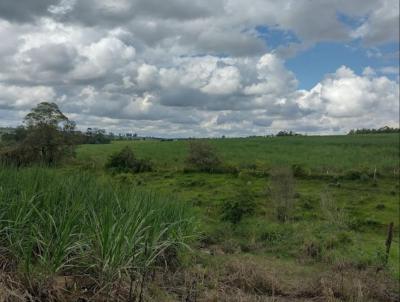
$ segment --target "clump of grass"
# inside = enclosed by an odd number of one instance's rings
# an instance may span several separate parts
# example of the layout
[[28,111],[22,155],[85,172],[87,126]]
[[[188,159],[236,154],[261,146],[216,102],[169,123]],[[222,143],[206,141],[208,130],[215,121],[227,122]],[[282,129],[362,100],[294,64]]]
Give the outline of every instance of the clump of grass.
[[340,228],[345,228],[348,226],[349,222],[349,218],[347,214],[343,208],[337,204],[333,198],[326,192],[322,194],[321,195],[320,204],[320,208],[324,218],[330,224],[336,226]]
[[147,275],[160,263],[167,265],[187,244],[195,234],[195,224],[188,208],[179,202],[153,194],[134,190],[122,186],[115,188],[106,183],[100,183],[91,176],[81,173],[70,175],[55,170],[40,168],[15,169],[11,168],[0,168],[0,258],[9,261],[10,270],[15,274],[20,275],[28,291],[32,284],[48,284],[45,280],[50,280],[59,276],[86,276],[95,282],[97,290],[105,290],[115,282],[128,282],[138,284],[136,294],[132,289],[131,296],[136,295],[143,290]]
[[295,204],[295,184],[292,169],[285,167],[279,167],[271,170],[270,176],[271,180],[270,194],[274,205],[274,210],[276,217],[279,221],[284,222],[290,219],[293,213],[294,208]]

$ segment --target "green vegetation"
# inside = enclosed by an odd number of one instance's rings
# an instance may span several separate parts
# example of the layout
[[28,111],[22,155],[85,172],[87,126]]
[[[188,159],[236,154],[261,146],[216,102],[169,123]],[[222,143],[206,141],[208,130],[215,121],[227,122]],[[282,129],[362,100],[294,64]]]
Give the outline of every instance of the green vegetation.
[[129,172],[136,173],[148,171],[151,171],[152,169],[150,161],[141,159],[137,159],[134,154],[132,148],[126,146],[120,151],[110,156],[105,166],[105,168],[113,172],[125,172],[125,173]]
[[136,292],[131,290],[131,297],[141,295],[139,290],[147,281],[149,275],[160,265],[170,265],[177,261],[179,253],[194,236],[196,224],[187,206],[174,200],[120,186],[114,187],[83,173],[70,174],[43,168],[27,168],[20,170],[2,167],[0,171],[0,247],[2,263],[6,270],[14,274],[14,287],[9,290],[21,291],[21,295],[28,300],[40,297],[41,301],[55,299],[52,284],[61,276],[85,278],[85,282],[91,284],[91,294],[111,295],[116,283],[135,284]]
[[[56,168],[32,168],[0,167],[0,285],[4,284],[4,296],[8,299],[16,293],[26,300],[56,301],[60,300],[127,301],[257,301],[273,296],[278,301],[303,301],[319,299],[323,301],[397,301],[399,297],[398,281],[400,277],[399,266],[399,134],[361,135],[351,136],[296,136],[167,141],[114,141],[110,144],[78,146],[76,158]],[[394,239],[388,256],[385,244],[389,222],[394,222]],[[144,158],[152,160],[151,169],[144,168],[148,163]]]
[[[287,283],[295,284],[301,280],[310,278],[313,282],[323,279],[330,284],[326,290],[343,301],[361,301],[356,286],[345,288],[344,282],[356,283],[361,280],[363,301],[395,301],[393,297],[398,297],[399,290],[396,284],[399,277],[398,263],[399,255],[398,229],[399,205],[399,136],[395,134],[308,137],[300,136],[265,138],[206,140],[223,166],[229,166],[233,169],[198,172],[186,168],[187,154],[191,154],[186,141],[150,141],[116,142],[96,148],[92,146],[81,146],[78,150],[78,159],[86,162],[85,167],[100,175],[107,155],[126,146],[131,146],[139,156],[148,156],[154,163],[154,171],[150,173],[132,174],[121,174],[115,177],[117,181],[142,188],[168,194],[172,193],[196,209],[201,221],[200,229],[203,234],[198,247],[194,247],[196,258],[206,269],[214,266],[213,257],[217,257],[222,265],[219,273],[224,274],[236,260],[252,266],[254,260],[268,271],[268,275],[259,278],[271,279],[271,272],[290,265],[289,275],[297,270],[303,273],[295,280],[286,280],[283,274],[277,273],[273,276],[280,285]],[[388,224],[395,221],[395,234],[389,257],[389,263],[385,263],[385,242]],[[253,301],[258,294],[236,284],[236,288],[245,300]],[[316,297],[329,298],[327,294],[310,289],[321,285],[304,285],[303,291],[312,291]],[[284,286],[279,289],[282,295],[306,295],[293,288],[289,290]],[[243,272],[245,280],[254,276],[252,272]],[[207,285],[204,292],[210,292],[215,285]],[[225,275],[217,287],[226,285]],[[209,272],[205,278],[212,278],[214,272]],[[266,291],[270,296],[272,289],[270,285]],[[254,280],[255,284],[266,280]],[[334,284],[343,284],[336,289]]]
[[0,148],[0,162],[17,166],[25,166],[34,163],[38,163],[48,165],[55,165],[67,157],[73,156],[76,143],[74,132],[75,126],[75,122],[71,121],[63,114],[55,103],[42,102],[35,107],[25,116],[24,120],[25,126],[21,126],[16,129],[15,133],[7,135],[2,139],[6,141],[6,147]]
[[373,134],[392,133],[400,133],[400,128],[393,128],[386,126],[381,128],[375,129],[370,129],[366,128],[360,129],[351,130],[348,134],[350,135],[361,134]]

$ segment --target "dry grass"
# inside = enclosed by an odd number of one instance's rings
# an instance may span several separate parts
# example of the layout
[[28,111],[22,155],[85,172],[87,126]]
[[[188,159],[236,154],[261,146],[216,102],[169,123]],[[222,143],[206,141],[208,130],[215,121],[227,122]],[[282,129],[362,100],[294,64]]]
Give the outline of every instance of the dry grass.
[[252,301],[274,301],[278,302],[291,301],[324,301],[337,302],[341,301],[356,302],[378,301],[393,302],[399,300],[399,289],[396,283],[389,278],[384,272],[379,272],[366,270],[360,271],[350,267],[327,267],[313,271],[307,270],[301,266],[283,265],[273,261],[261,263],[258,259],[250,257],[235,257],[223,263],[205,267],[199,266],[183,271],[179,271],[167,278],[163,278],[156,281],[167,286],[165,290],[171,293],[172,301],[202,302],[221,301],[243,302]]

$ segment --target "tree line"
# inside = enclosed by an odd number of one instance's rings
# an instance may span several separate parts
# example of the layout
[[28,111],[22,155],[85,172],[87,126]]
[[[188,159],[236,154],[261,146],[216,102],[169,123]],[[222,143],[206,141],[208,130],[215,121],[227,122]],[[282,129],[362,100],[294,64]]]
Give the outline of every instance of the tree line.
[[0,162],[8,164],[12,164],[19,166],[37,163],[48,165],[52,165],[57,163],[66,158],[74,156],[76,146],[80,144],[101,144],[110,143],[112,138],[104,132],[105,130],[94,128],[90,128],[84,133],[75,129],[77,124],[62,113],[57,104],[46,102],[41,102],[28,113],[23,120],[23,124],[19,126],[13,131],[8,131],[1,136],[0,155]]
[[393,128],[386,126],[376,129],[372,128],[353,129],[349,131],[348,135],[365,134],[372,134],[391,133],[400,133],[400,128]]

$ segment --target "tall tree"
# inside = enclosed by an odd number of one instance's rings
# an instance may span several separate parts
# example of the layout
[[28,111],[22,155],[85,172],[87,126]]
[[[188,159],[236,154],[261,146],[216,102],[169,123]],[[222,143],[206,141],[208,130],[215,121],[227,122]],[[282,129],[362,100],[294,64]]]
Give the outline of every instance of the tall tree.
[[53,103],[43,102],[40,103],[27,114],[24,119],[25,124],[29,127],[39,127],[44,126],[59,127],[60,123],[64,123],[69,121],[67,117],[62,113],[57,104]]
[[75,126],[75,122],[69,120],[61,111],[55,103],[42,102],[35,107],[25,116],[24,120],[26,132],[26,137],[8,150],[3,156],[10,162],[15,162],[19,165],[29,164],[34,162],[38,162],[50,165],[55,164],[64,157],[73,155],[76,142],[74,135]]

